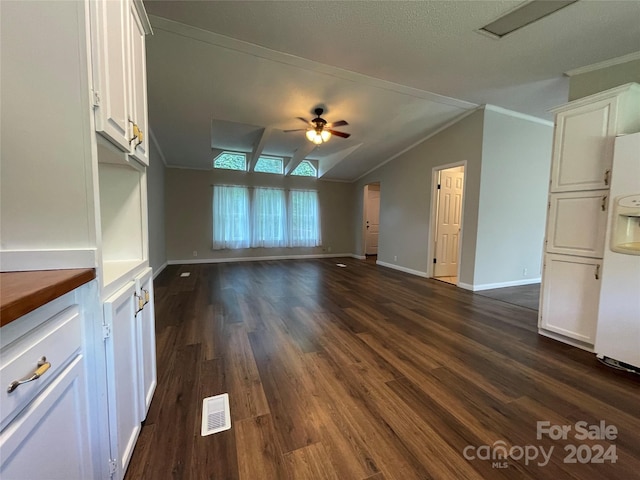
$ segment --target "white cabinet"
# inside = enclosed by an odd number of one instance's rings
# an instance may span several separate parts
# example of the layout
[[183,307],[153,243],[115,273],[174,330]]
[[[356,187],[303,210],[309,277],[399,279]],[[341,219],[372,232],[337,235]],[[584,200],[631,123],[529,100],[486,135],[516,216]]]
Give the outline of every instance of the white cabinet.
[[591,257],[602,257],[605,238],[605,233],[607,217],[608,191],[569,192],[550,195],[550,200],[547,233],[546,252]]
[[616,172],[612,172],[613,145],[616,134],[640,131],[640,85],[628,84],[575,101],[554,110],[556,118],[545,248],[545,263],[542,279],[542,290],[539,314],[539,333],[593,351],[598,317],[602,265],[607,227],[607,215],[610,199],[609,187]]
[[132,155],[145,165],[149,164],[148,153],[148,141],[146,87],[145,34],[151,32],[148,19],[140,2],[129,0],[112,0],[106,1],[91,2],[92,44],[93,90],[96,130],[104,135],[125,152]]
[[138,364],[140,376],[139,382],[140,390],[139,394],[140,406],[140,417],[145,420],[157,384],[156,361],[155,324],[153,282],[152,269],[150,268],[136,278],[135,283],[139,302],[137,315],[138,335]]
[[130,283],[104,302],[104,313],[106,334],[105,343],[107,365],[108,395],[112,458],[116,461],[116,471],[113,478],[119,480],[123,478],[141,428],[141,420],[139,408],[139,378],[137,353],[138,347],[138,330],[135,310],[137,303],[135,296],[135,283]]
[[[0,338],[2,345],[0,352],[0,411],[2,416],[0,430],[0,479],[72,479],[83,480],[96,477],[100,470],[100,440],[91,438],[91,431],[100,423],[90,405],[100,386],[88,372],[93,371],[86,358],[89,353],[84,335],[91,331],[93,318],[79,302],[91,297],[90,292],[95,292],[92,286],[83,286],[2,327]],[[14,383],[32,378],[36,370],[39,376],[25,383]],[[15,387],[9,392],[8,385]]]
[[608,189],[610,182],[613,147],[613,140],[616,134],[634,132],[640,130],[640,90],[636,84],[630,84],[581,99],[554,110],[556,114],[553,155],[551,175],[551,192],[557,192]]
[[589,345],[593,345],[595,338],[598,311],[601,269],[601,260],[564,255],[550,255],[545,256],[544,279],[541,296],[540,326],[545,329],[573,339]]

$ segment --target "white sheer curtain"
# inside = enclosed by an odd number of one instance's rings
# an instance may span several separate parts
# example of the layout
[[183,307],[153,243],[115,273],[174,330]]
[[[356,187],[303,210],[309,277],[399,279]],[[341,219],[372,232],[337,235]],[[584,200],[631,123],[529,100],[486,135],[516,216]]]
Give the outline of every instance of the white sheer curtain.
[[249,193],[248,188],[236,186],[214,186],[213,191],[213,249],[223,249],[227,248],[231,249],[248,248],[250,244],[249,215]]
[[281,189],[261,188],[254,188],[253,194],[252,217],[252,225],[251,247],[283,247],[287,246],[287,231],[285,191]]
[[289,246],[294,247],[298,246],[309,247],[319,246],[322,244],[321,239],[320,216],[318,196],[317,191],[300,191],[292,190],[289,194]]

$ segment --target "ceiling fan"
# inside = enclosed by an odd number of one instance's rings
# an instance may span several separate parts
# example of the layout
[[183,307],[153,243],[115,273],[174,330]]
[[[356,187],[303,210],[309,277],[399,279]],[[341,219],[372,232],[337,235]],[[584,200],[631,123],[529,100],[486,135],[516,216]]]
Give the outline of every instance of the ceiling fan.
[[307,131],[306,135],[309,140],[318,145],[319,145],[329,140],[332,134],[344,138],[349,138],[350,134],[334,130],[332,129],[336,127],[349,125],[347,121],[341,120],[333,123],[329,123],[324,119],[321,116],[324,110],[321,108],[316,108],[315,111],[316,116],[313,120],[309,121],[301,117],[295,117],[297,118],[310,126],[312,128],[302,129],[284,130],[284,132]]

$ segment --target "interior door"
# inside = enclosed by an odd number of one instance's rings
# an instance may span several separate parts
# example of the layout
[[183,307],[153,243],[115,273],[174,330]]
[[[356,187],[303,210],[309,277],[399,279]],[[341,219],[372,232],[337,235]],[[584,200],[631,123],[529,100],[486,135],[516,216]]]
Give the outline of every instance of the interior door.
[[380,199],[380,193],[379,186],[368,185],[367,206],[366,231],[366,255],[377,255],[378,251],[379,223]]
[[440,171],[440,187],[438,191],[438,204],[436,233],[436,261],[434,267],[434,277],[457,276],[462,210],[462,203],[464,172],[460,166],[450,169]]

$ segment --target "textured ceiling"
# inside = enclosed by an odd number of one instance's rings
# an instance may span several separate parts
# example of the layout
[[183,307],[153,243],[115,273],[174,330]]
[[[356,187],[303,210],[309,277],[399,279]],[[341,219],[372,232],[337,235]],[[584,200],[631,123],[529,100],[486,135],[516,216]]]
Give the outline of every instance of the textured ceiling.
[[[318,103],[328,106],[327,121],[346,119],[351,124],[342,130],[353,134],[349,140],[335,139],[308,155],[332,165],[325,177],[352,180],[477,104],[488,103],[549,120],[547,109],[567,101],[567,79],[562,76],[564,71],[638,51],[640,44],[640,1],[581,1],[497,41],[474,31],[523,2],[515,1],[323,2],[230,2],[144,1],[149,14],[198,28],[190,28],[153,17],[155,35],[148,39],[150,123],[170,164],[206,168],[211,159],[212,133],[218,125],[225,133],[219,148],[234,143],[250,151],[266,126],[281,129],[298,127],[295,116],[311,117],[311,111]],[[294,156],[294,150],[305,144],[302,131],[297,142],[277,133],[265,145],[265,153]],[[244,125],[238,131],[225,121]]]

